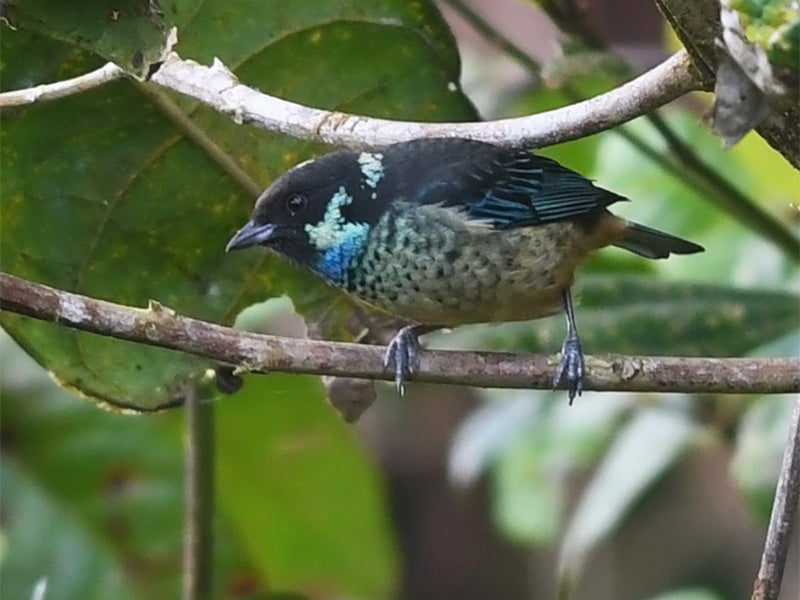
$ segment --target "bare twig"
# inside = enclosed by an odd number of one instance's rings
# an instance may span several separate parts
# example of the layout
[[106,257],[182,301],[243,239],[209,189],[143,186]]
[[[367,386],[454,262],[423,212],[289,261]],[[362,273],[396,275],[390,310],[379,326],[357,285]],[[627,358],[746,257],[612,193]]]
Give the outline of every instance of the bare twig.
[[[189,352],[255,372],[280,371],[375,379],[392,379],[393,375],[381,368],[383,348],[377,346],[326,342],[253,334],[182,316],[154,302],[146,309],[124,306],[60,290],[0,273],[0,309],[112,337]],[[605,355],[587,358],[588,367],[585,388],[594,390],[699,392],[712,393],[771,393],[800,391],[800,361],[796,359],[639,357],[634,356]],[[489,387],[550,389],[555,360],[551,357],[539,355],[520,356],[502,353],[440,351],[422,351],[420,357],[420,369],[411,379],[418,381]]]
[[783,457],[782,464],[760,566],[751,600],[778,600],[784,569],[791,540],[791,532],[796,519],[800,494],[800,398],[796,398],[794,406],[789,434]]
[[123,77],[125,73],[121,68],[111,62],[96,70],[77,77],[49,84],[43,84],[30,88],[0,93],[0,108],[30,104],[41,101],[52,100],[83,92],[106,83]]
[[351,147],[374,146],[421,137],[466,137],[509,146],[539,147],[579,138],[611,128],[665,104],[690,91],[701,89],[685,52],[678,52],[661,64],[637,78],[615,89],[591,99],[558,109],[524,117],[474,123],[423,123],[385,120],[312,108],[263,94],[238,82],[235,76],[218,60],[209,68],[171,54],[152,79],[155,83],[195,98],[222,112],[230,115],[238,122],[246,122],[298,138]]
[[192,386],[186,390],[185,416],[186,438],[184,477],[185,497],[182,600],[210,600],[213,596],[213,557],[214,437],[213,403],[203,402],[196,387]]

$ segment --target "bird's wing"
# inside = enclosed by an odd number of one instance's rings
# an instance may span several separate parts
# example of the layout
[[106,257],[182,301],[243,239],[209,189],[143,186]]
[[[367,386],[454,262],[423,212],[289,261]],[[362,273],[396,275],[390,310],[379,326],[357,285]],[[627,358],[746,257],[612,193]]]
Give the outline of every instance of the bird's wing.
[[595,212],[625,198],[594,186],[590,180],[550,159],[535,155],[527,151],[506,151],[489,155],[479,155],[455,164],[448,165],[440,176],[431,178],[432,184],[421,190],[415,201],[425,204],[438,204],[463,211],[469,219],[491,223],[494,227],[503,229],[535,225],[576,218]]

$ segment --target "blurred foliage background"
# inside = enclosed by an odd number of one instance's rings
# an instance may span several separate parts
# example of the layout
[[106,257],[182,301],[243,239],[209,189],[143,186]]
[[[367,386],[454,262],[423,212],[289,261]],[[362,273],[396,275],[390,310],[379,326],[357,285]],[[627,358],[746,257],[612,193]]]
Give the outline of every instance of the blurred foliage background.
[[[327,403],[324,386],[315,378],[275,374],[247,378],[241,391],[214,401],[216,439],[215,598],[551,598],[560,586],[581,598],[710,600],[746,597],[755,575],[791,409],[789,397],[586,394],[569,409],[562,393],[486,391],[415,385],[400,399],[387,384],[357,425],[347,425]],[[0,264],[5,271],[82,293],[140,306],[151,297],[185,314],[231,324],[243,308],[286,293],[292,301],[271,302],[247,318],[264,331],[304,333],[300,316],[328,337],[345,337],[351,324],[347,302],[313,278],[259,252],[224,255],[224,243],[251,208],[254,191],[321,147],[241,126],[191,101],[125,80],[65,100],[4,111],[0,139]],[[47,2],[32,2],[0,39],[0,77],[4,91],[81,74],[110,58],[130,67],[137,51],[160,39],[142,24],[177,23],[180,55],[206,63],[218,55],[248,85],[311,105],[387,117],[426,120],[464,120],[534,113],[602,92],[663,58],[677,43],[653,5],[604,0],[566,26],[559,10],[572,2],[474,2],[478,18],[459,2],[364,0],[356,2],[162,2],[158,19],[135,7],[112,20],[106,3],[98,0],[64,15]],[[8,598],[28,598],[40,577],[48,579],[47,599],[176,597],[181,584],[183,411],[148,412],[169,405],[210,366],[197,358],[68,331],[4,313],[1,362],[0,585]],[[710,97],[694,95],[622,128],[542,151],[633,200],[618,212],[703,244],[705,254],[653,263],[612,249],[598,254],[581,270],[578,319],[586,350],[677,355],[795,356],[800,342],[797,255],[790,250],[797,229],[798,173],[753,133],[727,153],[701,122]],[[561,316],[531,324],[471,327],[429,337],[433,346],[555,353],[564,333]],[[796,598],[800,584],[794,543],[782,597]],[[140,416],[102,411],[51,381],[58,381],[104,405],[148,413]],[[513,44],[487,40],[487,25]]]

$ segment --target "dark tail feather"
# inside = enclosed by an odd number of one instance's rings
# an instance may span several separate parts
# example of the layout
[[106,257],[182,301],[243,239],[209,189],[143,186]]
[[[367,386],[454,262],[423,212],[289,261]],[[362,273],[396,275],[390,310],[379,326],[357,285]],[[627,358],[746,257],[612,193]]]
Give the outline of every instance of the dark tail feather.
[[678,254],[690,254],[704,251],[703,247],[694,243],[666,233],[635,223],[628,223],[628,229],[625,237],[613,245],[615,245],[645,257],[654,259],[667,258],[671,253]]

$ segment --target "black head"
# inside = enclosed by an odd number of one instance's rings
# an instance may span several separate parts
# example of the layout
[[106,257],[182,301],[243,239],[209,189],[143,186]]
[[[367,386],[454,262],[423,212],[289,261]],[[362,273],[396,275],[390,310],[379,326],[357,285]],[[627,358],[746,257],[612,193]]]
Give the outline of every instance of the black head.
[[330,153],[296,166],[279,178],[257,199],[250,221],[236,233],[226,246],[228,251],[259,245],[276,250],[293,261],[314,267],[322,254],[343,241],[356,228],[373,224],[378,217],[375,188],[382,177],[383,167],[380,154],[360,153],[344,150]]

